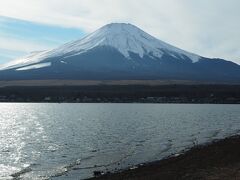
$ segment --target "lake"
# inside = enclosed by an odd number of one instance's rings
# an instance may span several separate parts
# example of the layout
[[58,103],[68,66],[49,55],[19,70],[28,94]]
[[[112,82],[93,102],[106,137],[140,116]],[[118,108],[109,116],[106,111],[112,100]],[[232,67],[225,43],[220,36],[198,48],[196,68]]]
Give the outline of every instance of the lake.
[[83,179],[93,176],[93,171],[97,170],[112,171],[131,167],[140,163],[155,161],[176,153],[180,152],[197,144],[201,144],[209,142],[213,140],[240,133],[240,105],[214,105],[204,104],[200,105],[192,104],[62,104],[0,103],[0,179],[11,179],[15,178],[32,179]]

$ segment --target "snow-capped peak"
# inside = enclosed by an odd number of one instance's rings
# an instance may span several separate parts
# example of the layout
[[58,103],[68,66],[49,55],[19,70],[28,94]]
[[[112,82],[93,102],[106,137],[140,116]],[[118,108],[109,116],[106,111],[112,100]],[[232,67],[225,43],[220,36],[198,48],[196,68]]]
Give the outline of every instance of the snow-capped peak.
[[96,31],[90,34],[82,39],[68,43],[57,48],[52,50],[32,53],[29,55],[6,64],[0,67],[0,70],[12,69],[24,67],[32,64],[36,64],[48,58],[57,57],[61,57],[60,59],[62,62],[62,59],[71,56],[75,56],[83,53],[96,47],[107,46],[112,47],[119,51],[122,55],[131,60],[130,52],[137,54],[141,57],[145,55],[150,55],[160,59],[165,52],[172,56],[184,59],[186,56],[191,59],[193,63],[198,61],[200,58],[200,56],[190,53],[175,47],[164,42],[152,36],[135,26],[130,24],[120,23],[113,23],[104,26]]
[[180,55],[184,55],[190,58],[193,62],[197,62],[199,60],[199,56],[185,51],[170,45],[153,37],[132,24],[118,23],[113,23],[104,26],[91,34],[80,40],[76,41],[66,44],[55,50],[54,49],[54,54],[63,54],[67,53],[73,55],[77,55],[99,46],[109,46],[115,48],[127,58],[131,58],[129,52],[132,52],[139,55],[141,57],[151,53],[152,56],[161,58],[164,52],[167,51],[174,56],[176,53]]

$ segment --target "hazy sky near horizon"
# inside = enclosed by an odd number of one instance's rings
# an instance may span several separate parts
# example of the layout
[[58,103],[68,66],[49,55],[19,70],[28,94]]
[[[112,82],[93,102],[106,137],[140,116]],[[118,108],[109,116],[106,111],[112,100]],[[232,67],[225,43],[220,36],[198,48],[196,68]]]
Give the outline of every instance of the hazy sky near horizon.
[[131,23],[141,28],[152,35],[166,42],[191,52],[208,57],[218,57],[233,61],[240,64],[240,13],[239,9],[240,5],[240,0],[203,0],[199,1],[187,0],[109,0],[20,0],[0,0],[0,64],[16,58],[30,52],[54,48],[69,41],[82,38],[85,35],[97,29],[106,24],[113,22],[122,22]]

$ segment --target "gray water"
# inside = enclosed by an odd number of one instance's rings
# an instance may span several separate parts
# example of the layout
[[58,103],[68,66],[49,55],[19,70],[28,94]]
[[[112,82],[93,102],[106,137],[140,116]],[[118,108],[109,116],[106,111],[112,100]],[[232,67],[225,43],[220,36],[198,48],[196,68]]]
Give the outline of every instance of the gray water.
[[213,140],[240,133],[240,105],[206,105],[162,104],[16,104],[12,103],[8,104],[3,104],[0,104],[0,179],[79,179],[83,179],[92,176],[95,170],[113,171],[131,167],[137,164],[147,162],[158,160],[172,154],[177,153],[196,144],[202,144]]

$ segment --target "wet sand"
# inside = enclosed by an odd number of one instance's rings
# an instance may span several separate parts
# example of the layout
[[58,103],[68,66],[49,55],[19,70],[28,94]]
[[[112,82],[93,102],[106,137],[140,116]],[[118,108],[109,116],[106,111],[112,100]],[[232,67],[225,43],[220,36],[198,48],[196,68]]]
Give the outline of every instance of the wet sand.
[[[106,174],[102,176],[91,179],[102,180],[240,180],[240,136],[234,136],[222,140],[216,141],[206,145],[200,146],[195,147],[181,155],[170,157],[163,160],[143,165],[138,167],[134,169],[129,169],[122,172],[115,173],[111,174]],[[95,172],[96,175],[101,172]]]

